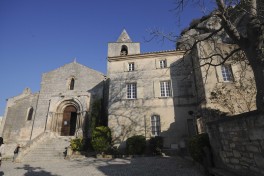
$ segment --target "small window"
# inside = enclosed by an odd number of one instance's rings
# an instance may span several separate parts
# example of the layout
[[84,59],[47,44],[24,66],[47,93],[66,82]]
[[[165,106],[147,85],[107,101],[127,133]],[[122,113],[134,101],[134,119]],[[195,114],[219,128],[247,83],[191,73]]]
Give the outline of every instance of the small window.
[[130,99],[136,99],[137,97],[137,88],[136,83],[131,83],[127,84],[127,98]]
[[74,90],[75,81],[73,77],[70,82],[69,90]]
[[170,97],[171,95],[171,90],[170,81],[163,81],[161,82],[160,83],[161,97]]
[[152,135],[155,136],[160,136],[161,131],[160,120],[160,116],[156,115],[152,115],[154,116],[151,116],[151,127]]
[[160,68],[166,68],[167,67],[167,63],[166,60],[160,60]]
[[129,64],[128,62],[128,71],[134,71],[135,69],[135,63],[134,62],[130,62]]
[[128,55],[128,47],[126,45],[122,45],[120,55],[123,56]]
[[232,72],[231,65],[222,65],[221,68],[222,75],[223,79],[223,81],[228,82],[229,82],[233,81],[233,77]]
[[33,114],[33,107],[30,107],[28,110],[27,117],[28,122],[29,121],[32,120]]

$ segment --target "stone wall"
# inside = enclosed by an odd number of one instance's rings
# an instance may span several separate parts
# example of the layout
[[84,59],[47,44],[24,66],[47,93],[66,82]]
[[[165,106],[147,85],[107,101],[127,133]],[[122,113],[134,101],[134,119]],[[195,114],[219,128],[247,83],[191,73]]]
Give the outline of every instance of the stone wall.
[[231,117],[224,118],[220,120],[208,123],[207,128],[213,153],[215,165],[218,167],[235,172],[239,175],[243,175],[257,176],[264,175],[264,114],[254,111],[252,112],[246,113],[238,115]]
[[[3,138],[5,143],[22,143],[27,141],[30,140],[31,136],[31,132],[33,123],[33,118],[34,120],[36,106],[38,97],[38,93],[33,94],[29,93],[21,93],[23,94],[16,97],[8,99],[5,119],[3,125],[4,125],[2,135]],[[28,114],[31,107],[33,110],[32,119],[27,119]]]

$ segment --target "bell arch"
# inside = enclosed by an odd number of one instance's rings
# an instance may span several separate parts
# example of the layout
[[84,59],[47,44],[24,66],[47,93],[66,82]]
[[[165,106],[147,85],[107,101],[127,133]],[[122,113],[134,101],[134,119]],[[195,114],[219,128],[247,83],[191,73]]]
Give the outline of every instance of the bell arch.
[[128,55],[128,47],[126,45],[122,45],[121,48],[120,54],[121,56]]

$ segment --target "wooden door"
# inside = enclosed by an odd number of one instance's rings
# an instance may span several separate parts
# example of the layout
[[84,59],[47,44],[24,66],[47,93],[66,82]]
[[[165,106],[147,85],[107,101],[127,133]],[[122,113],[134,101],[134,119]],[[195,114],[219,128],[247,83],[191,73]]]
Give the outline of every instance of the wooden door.
[[68,106],[64,109],[63,116],[61,132],[61,136],[65,136],[74,135],[76,127],[77,111],[75,107],[73,106]]

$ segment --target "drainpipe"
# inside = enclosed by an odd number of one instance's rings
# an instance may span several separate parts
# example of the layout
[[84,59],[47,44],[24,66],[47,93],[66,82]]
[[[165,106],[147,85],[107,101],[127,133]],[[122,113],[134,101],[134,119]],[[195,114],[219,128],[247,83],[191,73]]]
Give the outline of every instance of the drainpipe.
[[144,115],[144,121],[145,133],[145,140],[146,138],[146,115]]

